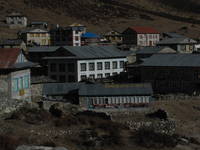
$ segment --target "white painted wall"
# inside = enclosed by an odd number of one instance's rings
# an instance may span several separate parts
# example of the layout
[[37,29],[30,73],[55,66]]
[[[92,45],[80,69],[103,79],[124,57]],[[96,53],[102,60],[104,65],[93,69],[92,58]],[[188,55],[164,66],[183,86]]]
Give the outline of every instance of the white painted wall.
[[[81,76],[83,75],[87,75],[85,76],[89,77],[89,75],[94,74],[96,79],[97,77],[97,75],[102,73],[104,78],[106,73],[110,73],[112,77],[113,72],[114,74],[116,71],[119,75],[119,73],[124,71],[124,68],[120,68],[120,61],[122,61],[127,62],[127,58],[114,58],[112,59],[103,59],[87,60],[81,60],[77,61],[77,69],[78,77],[78,81],[81,81]],[[93,71],[89,71],[89,63],[95,63],[95,70]],[[102,62],[103,66],[103,69],[101,70],[97,70],[97,62]],[[87,69],[86,71],[81,71],[81,63],[86,63]],[[117,69],[113,69],[112,63],[113,61],[117,61],[118,63],[118,67]],[[110,69],[108,70],[105,69],[105,62],[110,62]]]
[[[160,35],[158,34],[138,34],[137,37],[137,45],[140,46],[151,46],[150,43],[151,40],[152,42],[152,46],[155,46],[158,41],[159,43],[160,37]],[[142,39],[141,37],[142,35]]]

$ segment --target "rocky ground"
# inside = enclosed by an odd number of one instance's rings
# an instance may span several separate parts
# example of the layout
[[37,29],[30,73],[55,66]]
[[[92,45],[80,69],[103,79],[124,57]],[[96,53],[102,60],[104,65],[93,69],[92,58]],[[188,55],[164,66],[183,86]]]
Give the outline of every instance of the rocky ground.
[[107,150],[114,149],[116,150],[121,149],[125,150],[136,149],[141,150],[152,149],[177,150],[181,149],[196,150],[200,149],[200,105],[200,101],[191,101],[168,101],[156,102],[152,104],[149,109],[136,111],[133,109],[129,111],[118,110],[114,111],[109,111],[105,113],[95,112],[86,112],[82,111],[76,106],[67,104],[64,107],[57,104],[53,105],[48,111],[41,109],[35,104],[33,105],[27,104],[16,111],[2,116],[0,123],[0,144],[1,150],[15,150],[18,145],[38,145],[55,147],[53,146],[62,146],[71,150],[102,149]]

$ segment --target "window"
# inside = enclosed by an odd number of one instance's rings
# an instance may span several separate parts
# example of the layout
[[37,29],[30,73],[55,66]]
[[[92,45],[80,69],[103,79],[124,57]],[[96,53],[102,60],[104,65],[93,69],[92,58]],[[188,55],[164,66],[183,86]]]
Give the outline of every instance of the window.
[[57,80],[57,76],[56,75],[52,75],[51,78],[51,79],[56,80]]
[[50,64],[50,71],[52,72],[56,72],[57,70],[57,68],[55,67],[57,67],[55,63],[51,63],[53,64]]
[[14,80],[13,78],[13,83],[12,88],[14,92],[17,92],[19,89],[18,82],[19,82],[17,78],[15,78]]
[[103,78],[103,74],[97,74],[97,78],[99,79]]
[[86,71],[87,70],[86,63],[82,63],[80,64],[81,66],[81,71]]
[[110,77],[110,73],[105,73],[105,77],[108,78],[106,77]]
[[75,41],[79,41],[79,36],[75,36]]
[[76,29],[75,34],[79,34],[79,31],[77,30]]
[[66,71],[65,64],[59,64],[59,72],[65,72]]
[[102,70],[103,68],[102,62],[97,62],[97,70]]
[[94,71],[95,69],[95,63],[89,63],[89,71]]
[[24,88],[23,77],[20,77],[19,80],[19,90],[23,89]]
[[94,74],[90,74],[89,77],[91,79],[95,79],[95,75]]
[[75,82],[75,76],[73,75],[69,75],[68,78],[68,82]]
[[110,69],[110,62],[105,62],[105,69],[108,70]]
[[42,39],[42,45],[46,45],[46,39]]
[[30,81],[28,80],[30,80],[29,75],[25,75],[27,76],[24,76],[24,87],[25,89],[29,88]]
[[60,77],[59,75],[59,81],[62,82],[66,82],[66,78],[65,75],[61,75]]
[[117,61],[113,61],[112,63],[112,67],[113,69],[117,69],[118,68],[118,64]]
[[120,61],[120,68],[124,68],[124,61]]
[[75,67],[74,63],[69,63],[68,66],[68,71],[70,72],[74,72],[75,71]]
[[81,80],[83,80],[87,79],[87,76],[85,75],[81,75]]

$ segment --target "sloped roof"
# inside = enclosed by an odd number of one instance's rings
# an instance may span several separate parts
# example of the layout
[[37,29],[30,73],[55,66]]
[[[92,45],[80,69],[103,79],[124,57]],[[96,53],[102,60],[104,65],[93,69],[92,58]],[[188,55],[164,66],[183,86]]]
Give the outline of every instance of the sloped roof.
[[34,47],[30,47],[28,48],[28,52],[53,52],[57,50],[57,49],[61,47],[57,46],[36,46]]
[[176,53],[176,51],[168,47],[162,46],[154,46],[150,47],[143,47],[143,48],[138,50],[137,52],[136,50],[136,54],[153,54],[158,53],[164,49],[168,49],[166,53]]
[[16,39],[7,39],[5,40],[0,40],[0,45],[20,45],[23,41],[24,40]]
[[13,67],[13,66],[15,63],[21,51],[20,49],[16,48],[0,48],[0,69],[5,69]]
[[135,31],[135,32],[143,34],[142,33],[158,34],[160,34],[158,33],[160,32],[155,29],[151,27],[147,27],[137,26],[132,26],[134,27],[129,27],[130,29]]
[[160,54],[156,54],[146,59],[145,60],[141,65],[142,66],[153,66],[172,67],[200,67],[200,55],[198,54],[166,54],[164,55]]
[[194,40],[186,37],[181,37],[179,38],[171,38],[163,39],[163,40],[158,42],[157,45],[168,44],[194,44],[198,42]]
[[79,95],[82,96],[120,96],[143,95],[152,95],[153,93],[153,92],[152,88],[150,84],[143,84],[139,83],[141,84],[125,84],[111,85],[93,84],[86,84],[81,87],[79,91]]
[[87,38],[99,38],[101,37],[97,34],[89,32],[87,32],[81,35],[83,36],[80,37]]
[[[113,46],[65,46],[61,48],[63,48],[67,51],[76,56],[73,58],[80,59],[86,59],[103,58],[114,58],[125,57],[132,53],[129,51],[121,51],[117,48]],[[29,52],[38,52],[36,53],[43,52],[53,52],[57,50],[62,47],[56,46],[49,46],[51,47],[44,46],[46,47],[40,46],[42,47],[31,47],[29,48]],[[66,59],[70,57],[71,56],[64,56],[60,57],[44,57],[47,59]]]
[[163,34],[171,38],[182,38],[186,36],[173,32],[167,32],[163,33]]
[[79,90],[79,96],[112,96],[139,95],[151,95],[154,93],[150,84],[142,84],[144,83],[136,84],[114,84],[110,85],[96,84],[76,83],[47,83],[49,84],[44,84],[43,89],[43,95],[62,95],[67,94],[72,91],[75,90]]
[[44,33],[46,33],[50,32],[46,29],[42,28],[27,28],[29,29],[24,29],[18,32],[18,33],[22,34],[23,33],[42,33],[40,32]]

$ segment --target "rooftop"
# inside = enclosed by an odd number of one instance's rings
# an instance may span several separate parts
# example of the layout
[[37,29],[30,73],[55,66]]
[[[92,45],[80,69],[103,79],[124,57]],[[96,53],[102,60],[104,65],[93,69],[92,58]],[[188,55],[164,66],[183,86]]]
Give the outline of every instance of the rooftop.
[[169,38],[163,39],[163,40],[158,42],[157,44],[159,45],[166,44],[195,44],[198,42],[194,40],[186,37],[181,37],[179,38]]
[[146,84],[142,83],[138,84],[104,84],[106,85],[100,84],[95,84],[77,83],[47,83],[49,84],[44,84],[43,89],[43,95],[60,95],[67,94],[72,91],[77,90],[79,91],[79,96],[123,96],[128,95],[126,96],[133,95],[152,95],[153,93],[152,88],[150,84]]
[[128,51],[121,51],[117,48],[113,46],[66,46],[62,47],[54,46],[52,47],[33,47],[29,48],[29,52],[51,52],[58,51],[62,49],[66,50],[66,52],[70,52],[67,54],[71,53],[71,55],[68,55],[60,57],[46,57],[46,59],[62,59],[71,58],[72,56],[77,59],[86,59],[103,58],[116,58],[129,56],[128,55],[132,52]]
[[97,34],[89,32],[87,32],[81,35],[83,36],[80,37],[87,38],[99,38],[101,37]]
[[175,53],[176,51],[168,47],[164,46],[152,46],[150,47],[144,47],[136,51],[136,54],[153,54],[161,52],[163,50],[165,50],[165,52],[162,53],[166,53]]
[[151,27],[147,27],[137,26],[132,26],[134,27],[129,27],[129,29],[133,30],[138,33],[142,33],[140,34],[145,33],[156,34],[160,34],[158,33],[160,32],[155,29]]
[[5,40],[0,40],[0,45],[20,45],[23,41],[24,40],[16,39],[7,39]]
[[146,59],[145,60],[141,65],[142,66],[152,66],[169,67],[200,67],[200,55],[198,54],[166,54],[164,55],[160,54],[156,54]]

